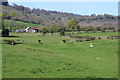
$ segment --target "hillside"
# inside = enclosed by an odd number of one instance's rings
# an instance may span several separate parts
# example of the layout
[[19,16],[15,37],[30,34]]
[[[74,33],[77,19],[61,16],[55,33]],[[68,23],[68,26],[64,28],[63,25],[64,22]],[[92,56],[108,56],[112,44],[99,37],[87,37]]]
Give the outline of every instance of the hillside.
[[[37,24],[29,23],[18,21],[6,20],[4,20],[5,24],[5,26],[15,26],[16,24],[17,28],[21,27],[19,28],[23,27],[21,28],[32,27],[40,27],[42,25]],[[12,23],[12,24],[11,25],[11,23]]]
[[95,27],[102,26],[115,26],[116,28],[117,24],[117,16],[109,15],[111,14],[98,15],[94,14],[88,15],[80,15],[72,13],[62,12],[56,11],[52,11],[41,9],[31,9],[27,7],[25,7],[21,5],[13,4],[14,5],[4,6],[3,4],[2,9],[3,7],[2,13],[4,14],[4,18],[8,20],[12,20],[17,21],[28,23],[33,23],[33,24],[49,26],[53,24],[57,24],[61,25],[66,26],[66,22],[71,19],[74,19],[78,21],[81,27],[91,26]]

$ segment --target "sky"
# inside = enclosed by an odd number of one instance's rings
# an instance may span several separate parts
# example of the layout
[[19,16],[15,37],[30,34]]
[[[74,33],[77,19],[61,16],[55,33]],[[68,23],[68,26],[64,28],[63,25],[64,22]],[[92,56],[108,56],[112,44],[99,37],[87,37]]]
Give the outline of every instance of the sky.
[[112,2],[9,2],[10,4],[15,3],[19,5],[21,5],[31,8],[36,8],[48,10],[57,11],[63,12],[67,12],[83,15],[85,15],[98,14],[96,15],[101,14],[105,14],[118,15],[118,2],[110,1]]
[[[8,0],[11,2],[24,2],[22,1],[27,2],[119,2],[120,0]],[[1,0],[3,1],[5,0]]]

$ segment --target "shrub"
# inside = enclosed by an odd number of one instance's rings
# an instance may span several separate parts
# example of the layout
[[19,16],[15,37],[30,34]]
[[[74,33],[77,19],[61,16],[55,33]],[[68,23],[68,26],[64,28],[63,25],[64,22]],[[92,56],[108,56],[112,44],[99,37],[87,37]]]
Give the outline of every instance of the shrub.
[[1,43],[6,44],[15,45],[15,41],[13,40],[3,40],[3,42]]
[[9,30],[8,29],[4,29],[1,33],[3,37],[5,37],[9,36]]

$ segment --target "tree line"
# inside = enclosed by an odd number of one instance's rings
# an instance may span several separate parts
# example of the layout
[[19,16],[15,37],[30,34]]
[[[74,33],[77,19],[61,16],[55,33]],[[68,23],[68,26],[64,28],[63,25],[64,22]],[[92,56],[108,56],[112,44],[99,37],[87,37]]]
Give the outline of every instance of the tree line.
[[41,33],[43,33],[43,37],[46,33],[51,33],[53,35],[55,33],[59,32],[62,37],[63,35],[64,37],[65,33],[70,33],[68,32],[72,33],[70,32],[74,33],[77,32],[75,33],[79,33],[86,32],[84,33],[93,32],[93,33],[100,32],[117,32],[118,30],[114,28],[116,27],[112,26],[107,26],[101,27],[103,26],[93,27],[92,26],[86,27],[81,27],[76,20],[72,19],[73,20],[69,20],[66,24],[66,26],[58,25],[52,25],[50,26],[45,28],[45,27],[41,29],[40,30]]
[[[79,27],[81,26],[77,23],[79,22],[73,19],[71,20],[70,20],[66,22],[66,26],[54,24],[49,26],[50,25],[46,26],[45,26],[39,30],[41,31],[39,32],[43,33],[43,36],[48,33],[51,33],[53,36],[54,33],[58,33],[59,32],[61,36],[64,36],[66,32],[67,33],[72,32],[73,33],[77,32],[78,33],[87,32],[85,33],[90,32],[94,32],[92,33],[99,32],[110,32],[110,31],[114,32],[118,31],[114,28],[116,27],[111,26],[107,27],[109,26],[105,27],[100,27],[102,26],[94,27],[91,26],[87,27]],[[11,29],[7,29],[4,24],[4,20],[2,23],[3,30],[2,33],[3,36],[5,36],[9,35],[9,30]]]

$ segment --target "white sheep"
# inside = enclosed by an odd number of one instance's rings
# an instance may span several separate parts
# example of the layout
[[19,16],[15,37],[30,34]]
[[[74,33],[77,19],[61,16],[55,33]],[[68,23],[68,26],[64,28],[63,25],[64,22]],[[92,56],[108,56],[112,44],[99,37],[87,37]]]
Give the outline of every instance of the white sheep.
[[90,43],[90,47],[93,47],[93,44]]

